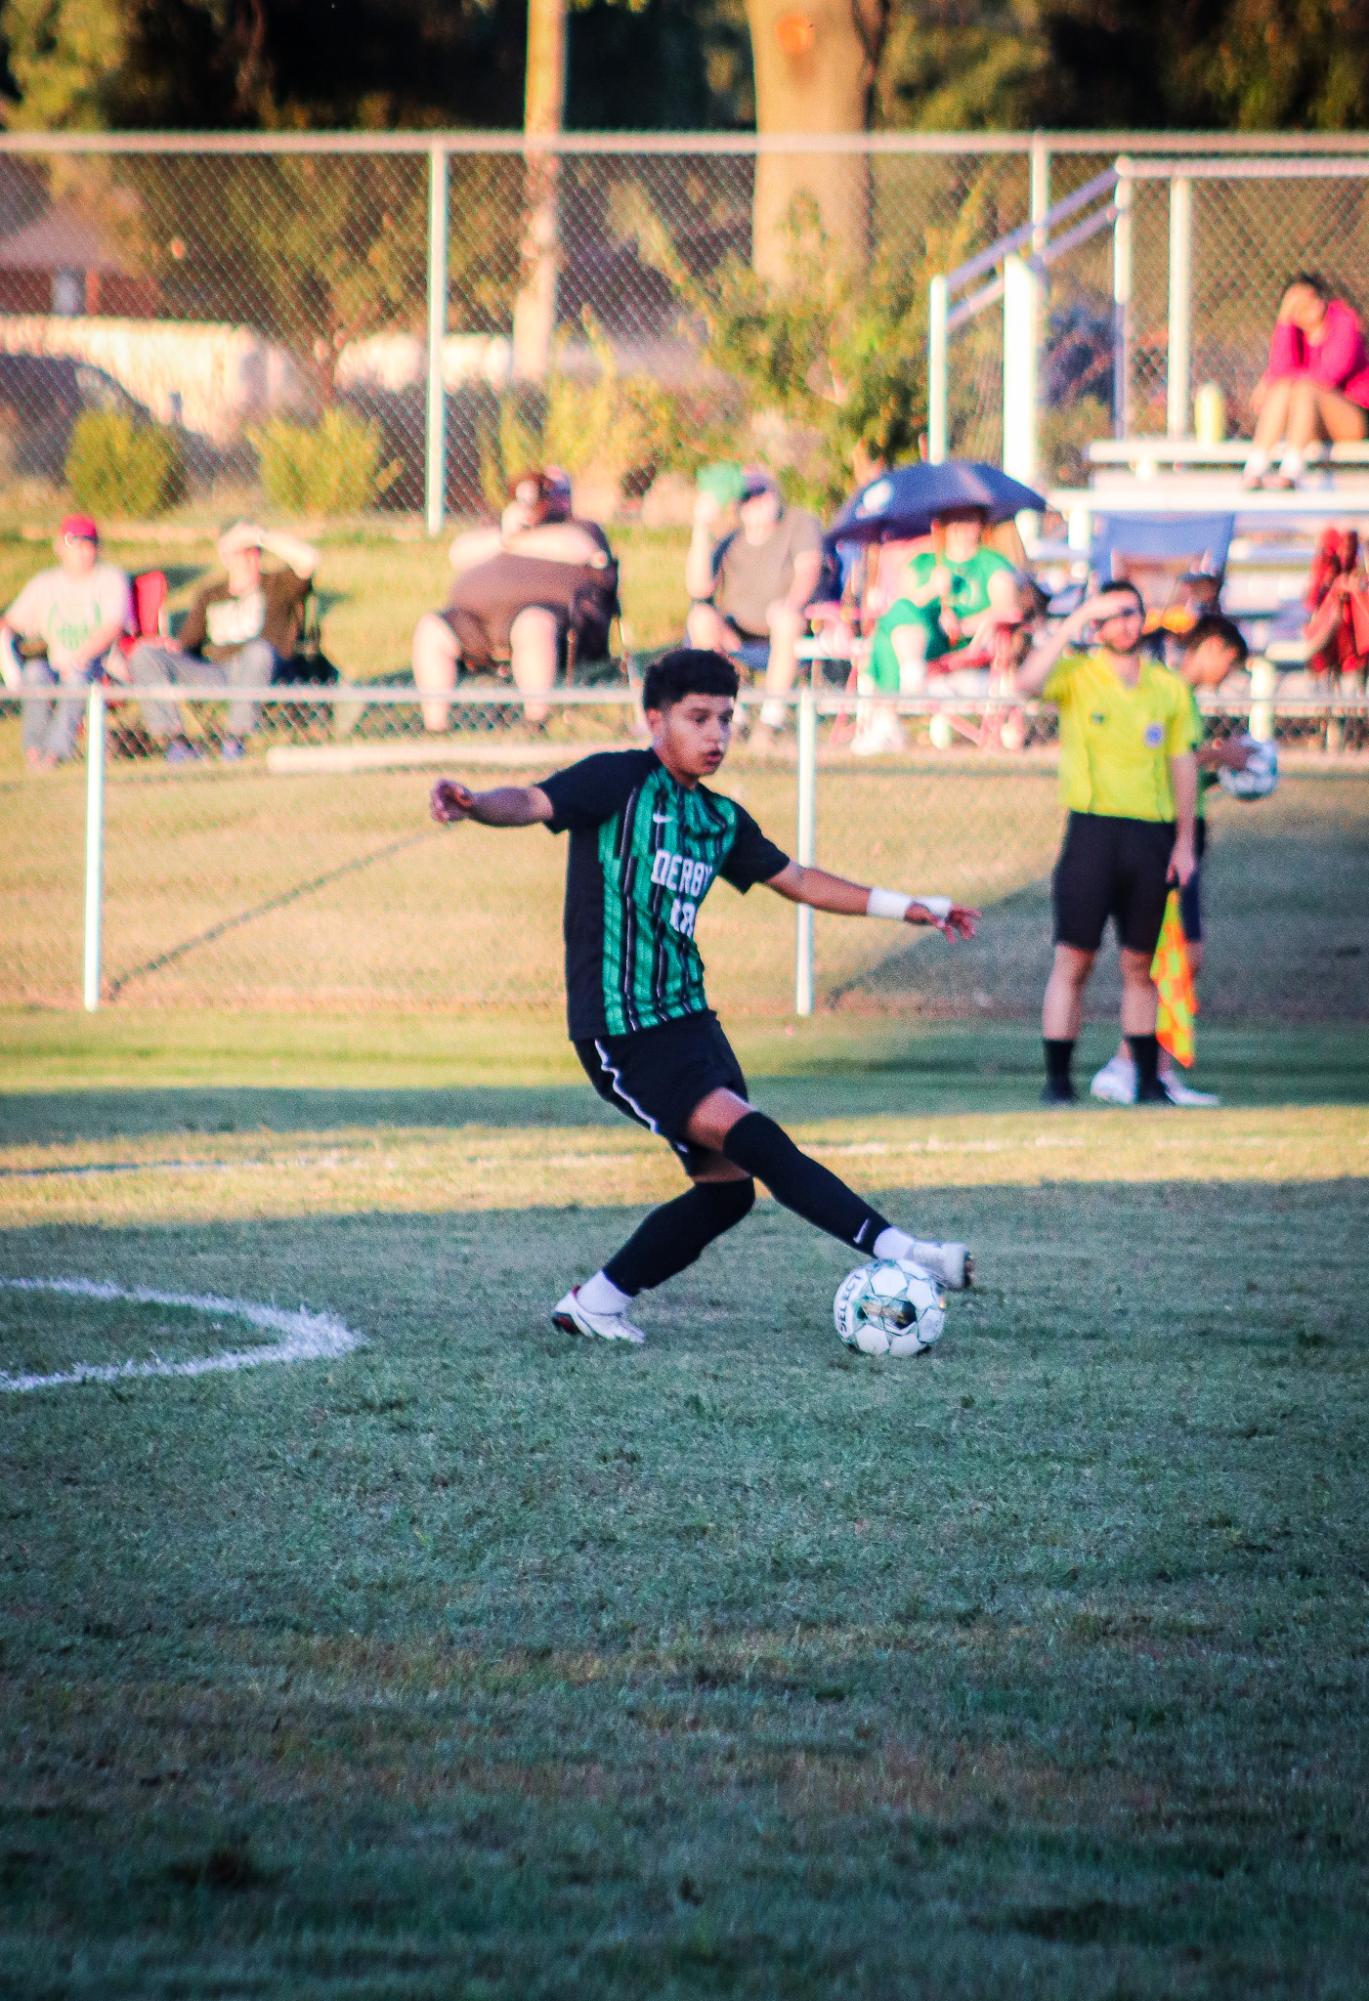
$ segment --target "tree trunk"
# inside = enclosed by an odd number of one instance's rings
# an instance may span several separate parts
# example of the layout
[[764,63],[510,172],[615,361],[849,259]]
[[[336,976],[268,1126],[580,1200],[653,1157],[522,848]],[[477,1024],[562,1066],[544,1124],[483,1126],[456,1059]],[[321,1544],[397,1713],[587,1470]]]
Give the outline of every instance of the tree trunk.
[[[868,128],[874,73],[887,25],[890,0],[746,0],[754,63],[758,134],[855,134]],[[859,155],[778,153],[758,156],[754,199],[753,260],[758,273],[780,284],[804,277],[803,267],[796,268],[790,228],[796,205],[812,204],[829,241],[828,255],[859,266],[868,252],[869,182],[867,159]]]
[[[545,377],[549,365],[556,320],[557,279],[560,256],[558,204],[560,164],[557,154],[531,149],[525,155],[525,201],[520,287],[515,304],[513,334],[513,367],[516,378],[539,380]],[[524,133],[529,141],[557,139],[562,131],[566,80],[566,0],[529,0]]]

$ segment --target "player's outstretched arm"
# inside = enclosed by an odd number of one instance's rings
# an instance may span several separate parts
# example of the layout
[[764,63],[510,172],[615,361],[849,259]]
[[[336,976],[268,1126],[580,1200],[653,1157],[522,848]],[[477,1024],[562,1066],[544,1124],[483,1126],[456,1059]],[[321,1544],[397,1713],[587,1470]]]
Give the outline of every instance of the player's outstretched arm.
[[974,936],[981,913],[977,909],[960,906],[944,896],[908,895],[858,884],[811,865],[807,866],[792,861],[764,885],[786,899],[834,914],[883,918],[936,928],[948,939],[967,939]]
[[442,778],[432,786],[429,805],[432,818],[442,824],[454,824],[468,818],[489,826],[518,827],[549,822],[553,814],[552,801],[541,787],[507,786],[476,792],[454,779]]

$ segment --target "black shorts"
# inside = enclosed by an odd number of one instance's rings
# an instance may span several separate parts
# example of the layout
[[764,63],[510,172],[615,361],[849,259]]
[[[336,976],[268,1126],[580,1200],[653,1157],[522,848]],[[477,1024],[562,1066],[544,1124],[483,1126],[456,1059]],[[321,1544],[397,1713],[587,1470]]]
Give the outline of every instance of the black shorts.
[[1198,863],[1188,883],[1180,889],[1181,922],[1186,940],[1190,943],[1199,943],[1202,937],[1201,900],[1201,863],[1205,852],[1207,837],[1207,824],[1205,818],[1199,818],[1196,823],[1195,851]]
[[1152,954],[1159,937],[1168,890],[1167,875],[1175,837],[1174,824],[1071,812],[1063,846],[1052,880],[1055,942],[1088,951],[1098,950],[1109,916],[1114,922],[1122,948]]
[[603,1100],[665,1140],[675,1151],[690,1174],[701,1165],[706,1151],[689,1143],[684,1131],[693,1112],[712,1091],[723,1087],[744,1098],[747,1089],[742,1069],[715,1015],[710,1010],[627,1035],[576,1040],[574,1046],[588,1077]]
[[[450,605],[437,613],[453,634],[460,648],[462,668],[471,673],[486,674],[509,663],[512,643],[509,627],[502,623],[489,623],[475,613]],[[548,610],[557,621],[557,673],[565,675],[570,661],[570,639],[574,636],[576,662],[596,663],[608,657],[611,650],[611,624],[601,616],[590,614],[574,618],[558,607],[523,607]]]
[[[512,642],[508,626],[501,623],[490,624],[476,614],[459,607],[448,606],[437,614],[452,632],[460,648],[462,668],[469,673],[486,674],[509,663]],[[567,625],[560,614],[552,612],[558,618],[557,635],[557,671],[564,674],[567,658]]]

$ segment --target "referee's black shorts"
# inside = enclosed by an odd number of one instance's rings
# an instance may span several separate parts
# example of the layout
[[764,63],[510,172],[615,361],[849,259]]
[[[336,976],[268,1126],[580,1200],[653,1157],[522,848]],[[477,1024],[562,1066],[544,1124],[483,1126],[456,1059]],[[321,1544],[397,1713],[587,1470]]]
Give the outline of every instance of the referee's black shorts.
[[1175,837],[1175,824],[1074,812],[1069,815],[1065,839],[1052,879],[1054,942],[1090,952],[1098,950],[1108,919],[1113,919],[1121,948],[1151,954],[1159,938],[1168,890],[1167,875]]
[[711,1092],[722,1087],[745,1099],[748,1093],[743,1071],[715,1015],[707,1010],[630,1034],[574,1040],[574,1048],[594,1088],[605,1102],[668,1142],[690,1174],[702,1165],[707,1150],[696,1147],[684,1135],[691,1114]]

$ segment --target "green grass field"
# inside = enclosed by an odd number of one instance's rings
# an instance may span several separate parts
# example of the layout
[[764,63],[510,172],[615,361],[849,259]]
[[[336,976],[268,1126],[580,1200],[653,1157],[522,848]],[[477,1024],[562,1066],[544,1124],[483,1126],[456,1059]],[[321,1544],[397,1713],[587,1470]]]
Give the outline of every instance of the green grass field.
[[[869,1363],[840,1349],[829,1317],[846,1254],[766,1201],[737,1236],[642,1308],[649,1346],[621,1353],[556,1337],[545,1307],[679,1181],[664,1151],[598,1106],[553,1031],[522,1021],[114,1013],[90,1022],[51,1013],[0,1016],[8,1095],[0,1104],[0,1271],[333,1313],[367,1344],[341,1358],[186,1378],[143,1376],[4,1394],[0,1992],[30,2001],[316,2001],[662,1997],[1361,1997],[1369,1951],[1366,1911],[1366,1336],[1369,1041],[1361,1026],[1205,1030],[1204,1075],[1229,1101],[1212,1115],[1037,1111],[1031,1031],[830,1019],[738,1035],[757,1098],[894,1215],[975,1242],[983,1285],[955,1301],[941,1347],[916,1363]],[[0,1367],[12,1373],[200,1357],[264,1340],[230,1312],[0,1288]]]

